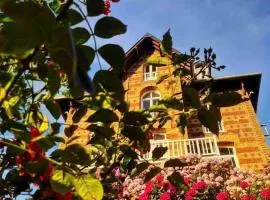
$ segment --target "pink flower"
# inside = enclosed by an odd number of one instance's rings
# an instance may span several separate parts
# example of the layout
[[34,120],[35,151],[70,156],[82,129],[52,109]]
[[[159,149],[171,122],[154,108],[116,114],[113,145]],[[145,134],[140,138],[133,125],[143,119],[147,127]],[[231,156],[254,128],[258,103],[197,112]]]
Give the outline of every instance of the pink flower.
[[216,200],[229,200],[230,198],[229,199],[229,194],[225,192],[221,192],[216,195]]
[[171,194],[175,194],[176,192],[176,190],[173,184],[169,183],[168,185],[168,189]]
[[145,193],[147,194],[151,193],[153,189],[153,185],[152,181],[148,181],[145,186]]
[[156,180],[157,182],[159,187],[162,187],[163,186],[164,176],[160,174],[161,175],[156,176]]
[[265,200],[266,200],[270,199],[270,189],[264,189],[260,191],[260,196]]
[[187,186],[189,184],[190,180],[190,178],[186,177],[184,178],[184,182]]
[[239,185],[240,187],[244,189],[248,187],[249,187],[249,183],[245,181],[241,181]]
[[252,194],[248,194],[243,196],[239,199],[242,200],[256,200],[256,197]]
[[148,200],[149,199],[148,194],[144,193],[139,196],[139,200]]
[[160,200],[170,200],[171,198],[169,193],[167,192],[165,192],[160,195]]

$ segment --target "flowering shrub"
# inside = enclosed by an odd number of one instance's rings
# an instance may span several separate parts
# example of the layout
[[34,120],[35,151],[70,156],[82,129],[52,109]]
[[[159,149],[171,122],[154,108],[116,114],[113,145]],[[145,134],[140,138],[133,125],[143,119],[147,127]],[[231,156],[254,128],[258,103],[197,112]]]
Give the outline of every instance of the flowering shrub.
[[[259,174],[250,171],[233,168],[230,160],[219,158],[203,158],[198,155],[191,155],[180,158],[186,163],[186,166],[180,167],[167,167],[152,179],[144,183],[144,178],[147,172],[151,171],[152,165],[138,176],[134,178],[127,175],[118,191],[118,199],[127,199],[136,198],[140,200],[157,199],[167,200],[168,199],[183,199],[187,200],[198,199],[208,199],[227,200],[231,199],[250,200],[257,199],[266,200],[270,199],[270,179],[269,166],[266,166],[263,173]],[[170,181],[170,176],[174,173],[179,173],[183,179],[176,184]]]

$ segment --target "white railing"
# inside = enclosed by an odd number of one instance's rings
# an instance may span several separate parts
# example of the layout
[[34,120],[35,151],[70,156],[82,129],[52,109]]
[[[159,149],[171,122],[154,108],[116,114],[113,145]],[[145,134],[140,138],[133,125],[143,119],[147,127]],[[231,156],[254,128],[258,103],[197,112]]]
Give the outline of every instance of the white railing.
[[151,152],[157,147],[167,147],[168,149],[161,159],[161,160],[180,157],[181,156],[189,154],[198,154],[204,156],[216,156],[220,155],[216,139],[215,137],[208,137],[204,138],[189,139],[175,140],[154,140],[150,141],[151,147],[151,151],[144,155],[144,159],[151,160],[152,158],[152,154]]
[[157,78],[157,73],[155,72],[145,72],[144,75],[144,79],[145,81],[150,80],[156,80]]

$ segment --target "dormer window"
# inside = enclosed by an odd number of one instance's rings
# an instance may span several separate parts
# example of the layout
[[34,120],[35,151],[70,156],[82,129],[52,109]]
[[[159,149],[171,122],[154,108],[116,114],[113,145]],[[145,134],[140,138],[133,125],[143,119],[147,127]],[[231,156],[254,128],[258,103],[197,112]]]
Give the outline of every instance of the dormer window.
[[157,79],[157,67],[154,65],[148,65],[144,67],[144,81],[155,80]]

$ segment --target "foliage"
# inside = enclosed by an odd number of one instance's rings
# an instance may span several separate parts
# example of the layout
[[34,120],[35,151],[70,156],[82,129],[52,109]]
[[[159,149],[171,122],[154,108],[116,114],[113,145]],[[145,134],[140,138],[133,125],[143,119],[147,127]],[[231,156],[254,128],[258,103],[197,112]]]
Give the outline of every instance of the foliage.
[[[235,104],[242,101],[241,95],[237,93],[225,93],[226,97],[234,102],[222,102],[223,94],[219,94],[197,90],[192,87],[192,82],[196,80],[196,75],[190,69],[195,65],[204,68],[215,68],[219,70],[224,66],[217,67],[215,61],[216,56],[211,48],[204,51],[205,61],[198,59],[199,49],[192,48],[189,55],[173,53],[171,32],[166,32],[161,43],[161,55],[167,57],[158,61],[153,58],[147,61],[160,64],[171,63],[176,67],[174,71],[159,80],[160,83],[171,76],[179,77],[184,87],[180,97],[171,97],[160,101],[160,105],[141,111],[130,111],[124,97],[125,91],[122,82],[125,60],[125,54],[121,46],[114,44],[108,44],[98,47],[97,38],[107,39],[126,33],[127,26],[118,19],[108,15],[111,10],[111,2],[117,2],[120,0],[89,0],[83,1],[63,0],[38,0],[20,1],[0,0],[0,21],[1,25],[0,34],[0,109],[1,153],[0,162],[1,187],[0,191],[3,198],[15,198],[21,194],[28,194],[35,199],[107,199],[116,198],[118,192],[114,187],[118,182],[116,174],[116,170],[137,176],[152,164],[146,161],[141,163],[141,155],[150,151],[149,131],[157,126],[161,128],[170,118],[168,109],[174,109],[178,111],[179,118],[177,123],[180,129],[184,130],[188,118],[197,113],[204,125],[214,132],[217,132],[218,106]],[[59,95],[63,95],[77,107],[70,105],[70,112],[74,113],[71,122],[61,123],[61,111],[60,106],[54,98]],[[78,129],[83,129],[88,135],[87,147],[76,143],[76,136],[74,132]],[[145,176],[145,181],[150,180],[162,171],[161,167],[155,166]],[[88,73],[96,58],[100,68],[91,81]],[[185,164],[176,159],[165,162],[165,168],[176,166],[181,167]],[[166,153],[167,148],[158,148],[153,150],[154,159],[158,159]],[[182,181],[180,174],[175,172],[167,179],[173,183]],[[111,66],[111,70],[105,70],[101,65],[101,57]],[[94,16],[98,16],[93,27],[89,22]],[[58,135],[64,129],[65,140]],[[94,43],[91,47],[88,43],[89,39]],[[172,192],[167,187],[163,191]],[[80,127],[81,123],[85,124],[84,129]],[[79,25],[84,21],[85,27]],[[212,104],[209,109],[207,104]],[[152,112],[156,113],[153,118]],[[190,67],[188,71],[186,66]]]

